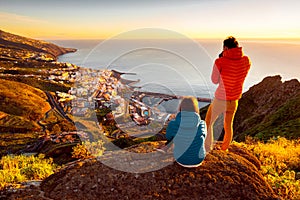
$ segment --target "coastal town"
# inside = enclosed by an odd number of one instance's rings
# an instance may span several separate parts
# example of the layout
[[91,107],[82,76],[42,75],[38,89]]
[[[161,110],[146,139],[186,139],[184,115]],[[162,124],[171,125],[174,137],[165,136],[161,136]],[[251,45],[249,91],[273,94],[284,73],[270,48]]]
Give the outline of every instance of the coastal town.
[[[42,90],[47,94],[48,100],[52,107],[56,109],[62,118],[66,118],[70,123],[72,116],[83,118],[88,118],[95,114],[100,125],[112,125],[118,128],[118,133],[127,132],[137,133],[149,131],[150,127],[157,126],[161,128],[169,118],[172,113],[166,112],[161,103],[174,99],[180,99],[180,96],[161,94],[145,91],[134,85],[140,80],[127,80],[121,77],[124,74],[135,74],[105,69],[98,70],[79,67],[70,63],[57,62],[57,56],[67,52],[74,52],[76,49],[64,48],[58,48],[53,45],[34,40],[27,39],[21,43],[28,45],[35,45],[35,49],[31,50],[24,50],[20,47],[12,48],[0,47],[1,62],[0,69],[0,78],[22,82],[38,88]],[[10,39],[16,42],[24,38],[2,32],[4,39]],[[116,138],[119,134],[105,133]],[[2,41],[8,45],[15,45],[18,43],[13,43]],[[55,141],[56,139],[50,139]]]
[[[182,98],[179,96],[155,93],[144,91],[134,85],[140,80],[127,80],[121,77],[124,74],[135,74],[123,72],[119,72],[115,70],[82,68],[70,63],[63,63],[59,62],[49,54],[33,52],[11,52],[9,50],[3,50],[0,60],[8,66],[12,65],[14,66],[9,68],[0,66],[0,76],[6,79],[13,80],[17,79],[26,83],[29,81],[37,80],[33,85],[41,83],[49,86],[53,85],[52,93],[47,93],[48,97],[52,99],[52,104],[57,104],[56,106],[61,111],[61,115],[69,119],[69,116],[75,116],[83,118],[96,114],[99,124],[104,126],[109,125],[113,125],[118,129],[117,134],[109,132],[104,134],[110,137],[117,138],[125,132],[135,135],[143,134],[151,132],[158,132],[152,128],[156,125],[160,130],[166,122],[174,116],[170,113],[163,111],[161,104],[162,102]],[[58,141],[58,137],[69,138],[67,141],[72,142],[73,133],[71,130],[70,134],[66,133],[53,135],[47,138],[54,142]],[[209,102],[209,99],[197,99],[201,101]],[[25,62],[28,67],[24,69]]]
[[130,116],[132,120],[138,125],[145,125],[149,124],[151,119],[150,117],[152,112],[150,107],[144,103],[135,99],[136,96],[132,95],[133,91],[130,86],[122,84],[120,80],[121,78],[119,72],[112,70],[113,71],[104,69],[102,70],[87,69],[81,68],[76,73],[76,81],[73,87],[66,93],[60,92],[56,92],[56,97],[61,106],[63,107],[64,111],[73,115],[82,117],[87,116],[92,112],[96,112],[104,122],[110,122],[117,118],[119,119],[123,116]]
[[[165,133],[168,120],[172,119],[177,111],[176,102],[180,102],[182,96],[162,94],[144,90],[137,84],[138,80],[125,80],[121,75],[129,73],[106,69],[99,70],[82,68],[70,63],[56,62],[58,56],[73,50],[18,36],[0,31],[0,137],[0,154],[2,158],[0,189],[0,199],[65,199],[67,194],[72,199],[96,199],[100,196],[113,195],[113,199],[124,197],[124,190],[133,199],[155,198],[162,194],[161,198],[185,197],[191,187],[200,189],[198,195],[206,191],[211,192],[205,196],[215,195],[219,191],[218,198],[227,197],[246,199],[250,197],[265,199],[278,194],[284,199],[299,199],[299,169],[294,167],[299,165],[299,127],[299,83],[297,79],[283,81],[281,76],[266,77],[263,81],[252,87],[242,95],[233,125],[235,130],[235,140],[227,152],[220,150],[218,144],[208,155],[202,166],[194,169],[185,169],[175,163],[165,168],[141,175],[135,172],[153,167],[148,161],[149,157],[162,163],[171,159],[161,160],[166,154],[154,153],[165,141]],[[92,153],[92,157],[112,158],[113,169],[96,159],[91,158]],[[117,165],[134,170],[134,173],[125,173],[116,169]],[[231,193],[224,189],[224,180],[228,182],[227,186],[233,188]],[[232,175],[242,182],[233,182],[227,177]],[[211,189],[211,183],[219,183],[219,189]],[[211,100],[198,97],[198,101],[207,103]],[[206,111],[204,107],[200,114],[204,120]],[[44,162],[53,163],[54,168],[50,169]],[[244,188],[255,188],[250,191],[238,190]],[[27,159],[32,166],[21,163]],[[131,152],[139,155],[135,161]],[[156,187],[148,187],[145,180]],[[178,177],[185,177],[182,182],[178,182]],[[139,159],[144,155],[150,155],[144,159]],[[138,197],[145,188],[145,194]],[[129,158],[123,156],[130,152]],[[166,179],[170,183],[166,188]],[[132,182],[136,185],[133,191]],[[166,104],[176,104],[170,107]],[[94,191],[87,194],[87,190]],[[219,170],[216,174],[216,165]],[[189,199],[197,196],[188,196]],[[286,168],[282,168],[282,162]],[[25,178],[24,172],[28,173]],[[164,194],[162,188],[166,189]]]
[[[42,49],[37,51],[25,50],[21,48],[12,48],[0,47],[0,59],[1,63],[0,68],[0,78],[9,80],[22,82],[38,88],[44,91],[52,108],[56,110],[60,117],[65,118],[67,121],[72,122],[72,116],[83,118],[87,118],[96,113],[99,124],[104,126],[108,125],[112,125],[118,129],[118,134],[104,133],[109,136],[116,137],[125,132],[145,132],[151,123],[163,123],[168,114],[161,112],[158,108],[159,104],[154,104],[148,101],[143,101],[147,93],[136,94],[139,88],[133,85],[140,80],[127,80],[122,78],[122,74],[131,74],[124,72],[120,72],[113,70],[103,69],[101,70],[82,68],[70,63],[62,63],[57,61],[57,56],[66,52],[74,52],[74,49],[58,49],[54,46],[50,46],[49,53],[44,52],[47,44],[32,40],[26,40],[25,43],[29,45],[33,44]],[[55,142],[60,140],[65,141],[64,137],[70,142],[74,141],[74,131],[65,132],[60,133],[53,133],[51,136],[46,134],[45,138]],[[4,37],[18,41],[21,39],[14,35],[7,35],[3,33]],[[45,124],[43,121],[38,124]],[[138,126],[140,130],[136,131]]]
[[[158,125],[161,129],[172,113],[161,111],[161,102],[183,98],[180,96],[171,95],[149,92],[140,90],[141,88],[133,86],[138,81],[122,79],[122,75],[126,72],[119,72],[115,70],[101,69],[102,70],[82,68],[70,63],[61,63],[57,61],[53,61],[46,58],[34,56],[34,59],[42,59],[50,66],[43,68],[39,68],[33,74],[28,73],[24,74],[20,73],[20,69],[16,67],[10,69],[9,73],[5,74],[5,77],[19,77],[26,78],[33,77],[41,81],[46,81],[49,83],[63,85],[70,85],[69,89],[65,91],[56,90],[52,95],[62,111],[71,116],[84,117],[88,117],[95,113],[100,124],[114,124],[119,130],[120,133],[125,131],[129,132],[144,132],[150,131],[148,125],[152,123]],[[198,98],[199,101],[209,102],[211,99]],[[59,66],[60,67],[50,68],[51,65]],[[5,73],[7,69],[3,69],[2,73]],[[140,126],[137,131],[136,126]],[[141,126],[146,126],[144,130]],[[105,133],[110,136],[110,133]]]
[[70,199],[75,200],[156,199],[255,200],[261,199],[272,200],[300,200],[300,71],[298,58],[300,51],[300,30],[298,26],[300,1],[240,1],[109,1],[12,1],[1,1],[0,52],[0,200],[43,200]]

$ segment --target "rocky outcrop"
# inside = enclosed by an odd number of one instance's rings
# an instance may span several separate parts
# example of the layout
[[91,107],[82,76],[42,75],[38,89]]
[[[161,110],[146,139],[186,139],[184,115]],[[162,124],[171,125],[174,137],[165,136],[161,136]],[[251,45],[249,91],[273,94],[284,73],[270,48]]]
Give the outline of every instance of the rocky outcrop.
[[283,82],[282,81],[280,76],[265,77],[259,84],[253,86],[245,93],[243,95],[239,102],[239,106],[236,114],[234,123],[235,139],[239,141],[244,140],[246,136],[254,136],[263,139],[268,139],[275,136],[283,136],[289,138],[298,138],[300,135],[299,128],[300,130],[300,85],[299,81],[295,79]]
[[[155,171],[144,173],[131,173],[117,170],[107,166],[101,162],[104,158],[98,160],[94,159],[78,161],[68,164],[65,168],[45,179],[42,183],[40,187],[32,187],[24,191],[8,192],[2,196],[8,199],[25,199],[29,197],[32,199],[70,199],[74,200],[79,199],[154,199],[203,199],[207,200],[224,199],[233,200],[240,199],[247,200],[262,199],[266,200],[279,199],[258,171],[260,164],[257,159],[244,149],[232,144],[228,152],[213,150],[205,159],[202,165],[197,168],[185,168],[173,162],[169,165],[161,169]],[[171,155],[159,154],[154,157],[157,162],[162,162]],[[142,160],[133,160],[128,163],[135,163],[134,167],[138,167]],[[119,165],[127,164],[120,159],[114,164]],[[148,143],[148,147],[155,146],[155,144]],[[148,153],[154,149],[148,148]],[[130,149],[134,151],[138,148]],[[121,154],[118,158],[122,158]],[[106,155],[111,157],[111,154]]]

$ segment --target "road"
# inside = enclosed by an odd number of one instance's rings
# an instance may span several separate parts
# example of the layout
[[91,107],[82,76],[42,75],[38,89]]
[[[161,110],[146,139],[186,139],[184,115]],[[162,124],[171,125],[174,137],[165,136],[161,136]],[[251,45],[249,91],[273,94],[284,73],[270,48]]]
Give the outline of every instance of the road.
[[73,120],[65,113],[63,109],[57,101],[48,91],[45,91],[46,96],[47,95],[49,103],[52,109],[53,109],[57,108],[56,109],[61,116],[62,117],[69,121],[70,122],[74,124]]

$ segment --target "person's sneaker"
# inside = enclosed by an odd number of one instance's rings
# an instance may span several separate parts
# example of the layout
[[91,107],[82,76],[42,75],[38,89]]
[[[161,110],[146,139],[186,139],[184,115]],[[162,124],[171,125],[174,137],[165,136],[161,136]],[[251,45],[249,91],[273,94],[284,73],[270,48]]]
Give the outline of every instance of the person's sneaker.
[[162,154],[168,153],[162,149],[156,148],[155,150],[160,153],[164,153]]
[[230,152],[229,151],[228,149],[222,149],[222,147],[219,149],[226,152]]
[[169,147],[165,145],[166,146],[162,146],[158,148],[156,148],[156,152],[157,151],[161,153],[167,153],[167,152],[169,148]]

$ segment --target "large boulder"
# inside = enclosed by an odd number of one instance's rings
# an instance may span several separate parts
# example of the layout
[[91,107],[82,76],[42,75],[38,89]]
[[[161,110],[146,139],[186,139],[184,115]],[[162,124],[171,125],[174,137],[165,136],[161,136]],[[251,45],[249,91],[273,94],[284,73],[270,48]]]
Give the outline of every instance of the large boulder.
[[[49,177],[42,182],[41,188],[45,197],[52,199],[120,199],[204,199],[208,200],[213,199],[275,199],[279,199],[267,183],[259,172],[258,168],[260,167],[259,161],[245,150],[233,145],[228,152],[217,150],[213,150],[205,159],[202,165],[197,168],[185,168],[174,162],[166,167],[155,171],[144,173],[131,173],[117,170],[107,166],[100,161],[95,159],[75,162]],[[162,163],[165,158],[163,154],[161,158],[157,157]],[[121,159],[115,165],[124,165]]]

